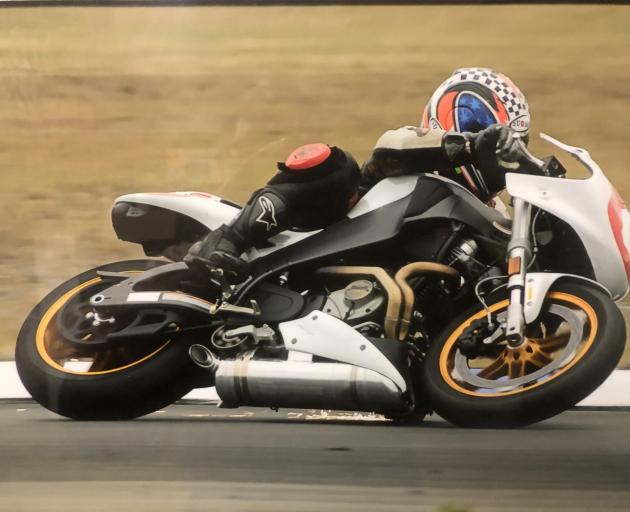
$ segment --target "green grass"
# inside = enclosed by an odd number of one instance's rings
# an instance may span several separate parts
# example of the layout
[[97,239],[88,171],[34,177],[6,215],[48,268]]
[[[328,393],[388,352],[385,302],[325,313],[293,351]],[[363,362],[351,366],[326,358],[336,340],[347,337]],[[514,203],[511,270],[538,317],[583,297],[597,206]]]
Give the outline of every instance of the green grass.
[[[510,75],[529,96],[535,132],[545,130],[571,143],[588,147],[626,197],[630,192],[625,163],[630,160],[627,56],[630,49],[630,8],[609,6],[527,6],[447,7],[276,7],[3,9],[0,19],[0,194],[3,216],[0,226],[0,358],[9,358],[19,326],[31,307],[58,282],[99,263],[141,255],[139,248],[117,241],[109,223],[109,209],[115,196],[132,191],[167,190],[204,190],[242,201],[273,172],[275,162],[284,158],[298,144],[319,140],[344,147],[363,160],[379,134],[387,128],[416,123],[429,93],[455,68],[468,65],[492,66]],[[541,154],[549,150],[536,141],[533,149]]]

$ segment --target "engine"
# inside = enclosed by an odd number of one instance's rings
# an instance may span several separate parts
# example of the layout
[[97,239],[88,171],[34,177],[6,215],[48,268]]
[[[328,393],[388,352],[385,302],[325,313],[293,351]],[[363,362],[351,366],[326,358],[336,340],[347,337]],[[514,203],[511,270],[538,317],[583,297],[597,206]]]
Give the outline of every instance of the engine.
[[376,324],[371,326],[373,320],[382,319],[384,309],[387,299],[383,291],[377,282],[367,279],[360,279],[351,282],[344,288],[331,292],[328,296],[322,310],[326,313],[336,317],[356,327],[360,324],[370,322],[369,326],[374,328]]
[[458,288],[462,274],[452,266],[468,267],[468,272],[477,271],[476,248],[474,241],[467,240],[455,248],[451,255],[451,266],[433,262],[414,262],[403,266],[393,275],[382,267],[370,266],[334,266],[317,269],[319,275],[312,292],[308,289],[301,292],[290,289],[286,275],[281,276],[277,284],[270,282],[261,282],[248,298],[260,311],[254,323],[244,322],[242,317],[226,318],[226,324],[213,333],[211,344],[216,351],[230,357],[257,347],[275,353],[282,350],[283,344],[275,326],[285,322],[304,317],[314,311],[321,311],[344,322],[364,336],[404,340],[410,335],[410,329],[417,328],[414,320],[423,316],[419,314],[414,315],[416,308],[425,306],[423,299],[428,292],[428,300],[437,293],[435,287]]

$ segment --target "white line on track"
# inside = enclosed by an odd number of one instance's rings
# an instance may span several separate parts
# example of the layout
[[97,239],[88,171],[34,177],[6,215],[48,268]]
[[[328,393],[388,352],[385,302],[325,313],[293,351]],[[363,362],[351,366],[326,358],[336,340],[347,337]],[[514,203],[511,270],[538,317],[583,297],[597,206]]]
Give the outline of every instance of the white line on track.
[[[598,389],[577,405],[596,407],[630,407],[630,370],[616,370]],[[27,399],[31,397],[20,381],[14,362],[10,361],[2,361],[0,365],[0,399]],[[197,388],[183,398],[188,400],[217,401],[218,397],[214,388]],[[345,417],[340,418],[329,416],[320,416],[316,418],[305,416],[305,419],[357,419]],[[229,417],[241,417],[241,414],[236,414]],[[159,413],[164,411],[156,411]]]

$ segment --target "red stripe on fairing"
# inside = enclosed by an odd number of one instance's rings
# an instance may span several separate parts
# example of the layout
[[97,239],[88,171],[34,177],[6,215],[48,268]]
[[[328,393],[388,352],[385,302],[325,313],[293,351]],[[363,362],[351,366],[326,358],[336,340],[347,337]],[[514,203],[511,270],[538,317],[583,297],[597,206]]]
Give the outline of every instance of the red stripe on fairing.
[[454,125],[454,109],[455,99],[459,92],[456,91],[445,94],[439,101],[437,107],[437,119],[445,131],[449,131],[453,129]]
[[612,231],[622,258],[628,280],[630,283],[630,254],[625,244],[623,237],[623,221],[622,217],[623,211],[627,209],[623,200],[616,190],[613,190],[613,193],[608,205],[608,215]]
[[497,110],[498,122],[508,125],[509,121],[509,116],[502,101],[498,97],[493,91],[493,94],[494,99],[497,106]]

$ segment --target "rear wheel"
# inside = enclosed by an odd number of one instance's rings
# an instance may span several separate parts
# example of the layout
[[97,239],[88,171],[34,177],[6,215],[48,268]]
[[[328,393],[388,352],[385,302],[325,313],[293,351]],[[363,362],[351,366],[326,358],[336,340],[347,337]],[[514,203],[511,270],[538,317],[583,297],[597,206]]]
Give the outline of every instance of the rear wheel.
[[134,260],[113,263],[87,271],[64,283],[54,290],[37,305],[26,319],[18,336],[15,356],[18,372],[23,383],[34,399],[45,407],[61,415],[76,419],[129,419],[149,413],[170,404],[204,381],[204,376],[187,356],[188,342],[164,340],[120,340],[115,343],[104,343],[105,336],[138,321],[138,315],[134,314],[95,326],[90,314],[89,297],[110,285],[102,281],[96,271],[138,273],[166,263],[158,260]]
[[[540,421],[562,412],[586,397],[600,385],[614,369],[624,351],[626,332],[622,315],[611,299],[602,292],[587,284],[569,282],[558,284],[548,294],[538,319],[526,328],[526,340],[519,348],[512,348],[501,338],[494,344],[471,350],[471,336],[486,336],[487,313],[479,306],[467,312],[454,321],[441,339],[432,344],[423,367],[422,381],[435,411],[449,421],[460,426],[479,427],[516,427]],[[508,303],[506,298],[490,304],[489,308],[495,318],[505,314]]]

